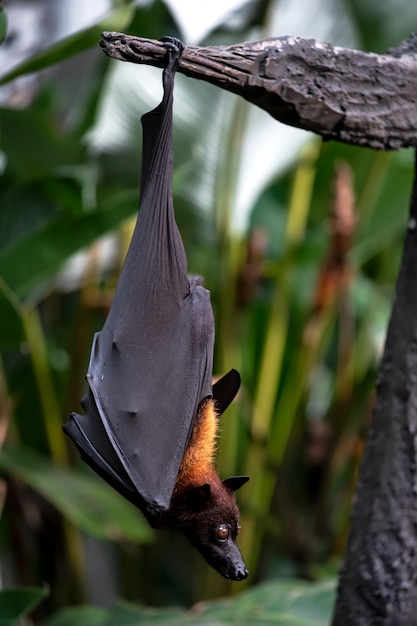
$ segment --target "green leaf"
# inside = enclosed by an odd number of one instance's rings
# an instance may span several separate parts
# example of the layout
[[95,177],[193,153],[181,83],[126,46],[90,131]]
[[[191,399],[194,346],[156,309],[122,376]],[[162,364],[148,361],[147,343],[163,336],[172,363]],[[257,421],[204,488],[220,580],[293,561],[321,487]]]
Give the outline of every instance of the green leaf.
[[36,72],[51,66],[88,49],[98,44],[103,31],[124,30],[130,22],[134,13],[134,7],[132,3],[131,5],[124,5],[116,9],[106,18],[95,25],[80,31],[60,41],[23,62],[0,78],[0,86],[18,77],[29,73]]
[[33,289],[51,277],[71,255],[94,241],[105,233],[115,228],[125,219],[137,210],[138,202],[138,191],[135,189],[110,195],[108,199],[104,201],[99,210],[76,214],[72,211],[59,211],[45,212],[42,222],[34,222],[33,229],[29,231],[25,229],[23,235],[19,238],[15,238],[13,244],[0,251],[0,275],[9,287],[20,297],[25,296]]
[[13,626],[18,619],[24,616],[39,604],[48,594],[47,589],[43,588],[15,588],[5,589],[0,591],[0,626]]
[[4,40],[6,36],[7,30],[7,16],[4,7],[0,6],[0,45]]
[[15,185],[16,181],[25,181],[57,174],[60,168],[65,167],[79,163],[83,154],[83,148],[78,139],[63,133],[59,133],[55,127],[53,118],[54,112],[50,106],[42,107],[42,103],[37,103],[30,108],[23,110],[0,108],[2,140],[2,147],[7,159],[6,175],[12,178]]
[[305,583],[301,581],[286,581],[278,580],[257,586],[235,597],[232,601],[223,600],[212,603],[200,614],[201,622],[215,621],[219,624],[235,623],[244,626],[253,626],[272,623],[284,626],[325,626],[329,624],[334,601],[335,587],[334,581],[327,581],[323,583]]
[[409,36],[417,20],[417,4],[408,0],[386,0],[382,2],[378,0],[369,0],[365,3],[360,0],[350,0],[348,4],[349,10],[355,21],[357,31],[362,40],[361,48],[376,52],[383,53],[387,48],[398,45],[401,41]]
[[335,587],[334,581],[310,583],[291,580],[287,581],[279,580],[261,584],[230,599],[222,599],[196,607],[186,613],[176,608],[160,609],[140,606],[127,602],[118,603],[106,612],[87,607],[63,611],[47,622],[46,626],[109,626],[115,624],[119,626],[140,626],[154,625],[175,626],[203,624],[220,626],[234,624],[238,626],[266,626],[272,624],[283,626],[329,626],[334,601]]
[[83,606],[79,607],[73,607],[65,608],[56,615],[46,621],[42,626],[105,626],[108,621],[108,614],[107,610],[101,608],[90,606]]
[[153,624],[163,624],[167,626],[181,626],[188,623],[188,614],[181,610],[176,608],[166,608],[156,609],[142,606],[138,606],[128,602],[122,602],[117,604],[109,610],[108,619],[105,625],[117,624],[117,626],[131,626]]
[[86,532],[102,540],[116,540],[127,539],[144,543],[151,539],[152,532],[136,508],[125,500],[103,481],[98,479],[93,475],[77,469],[70,470],[58,467],[32,450],[17,447],[11,448],[5,447],[0,454],[0,468],[16,476],[40,493],[77,526]]

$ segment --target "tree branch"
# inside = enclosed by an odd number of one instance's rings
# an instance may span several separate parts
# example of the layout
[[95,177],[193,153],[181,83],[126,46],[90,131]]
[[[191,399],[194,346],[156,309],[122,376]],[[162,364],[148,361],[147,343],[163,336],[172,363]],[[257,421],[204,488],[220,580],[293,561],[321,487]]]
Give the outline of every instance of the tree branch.
[[[296,37],[286,37],[241,43],[230,46],[199,47],[187,46],[183,52],[178,71],[190,77],[204,80],[240,96],[263,109],[281,122],[315,132],[325,138],[378,149],[394,149],[417,145],[417,35],[415,34],[396,48],[383,55],[342,48]],[[100,43],[106,54],[120,60],[163,67],[166,52],[162,42],[113,32],[104,32]]]

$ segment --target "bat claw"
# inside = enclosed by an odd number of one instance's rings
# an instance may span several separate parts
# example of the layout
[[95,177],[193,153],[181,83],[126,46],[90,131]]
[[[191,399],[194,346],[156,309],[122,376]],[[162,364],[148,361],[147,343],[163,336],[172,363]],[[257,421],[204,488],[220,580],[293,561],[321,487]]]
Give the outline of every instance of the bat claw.
[[166,48],[178,53],[180,57],[182,53],[185,48],[185,44],[179,39],[175,37],[171,36],[164,36],[159,39],[164,45]]

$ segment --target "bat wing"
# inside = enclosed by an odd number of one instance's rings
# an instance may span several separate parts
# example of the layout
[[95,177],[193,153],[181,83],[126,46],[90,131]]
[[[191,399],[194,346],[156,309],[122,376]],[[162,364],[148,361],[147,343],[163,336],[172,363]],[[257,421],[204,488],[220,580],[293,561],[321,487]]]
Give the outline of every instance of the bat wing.
[[200,402],[212,394],[212,361],[214,338],[214,323],[209,294],[197,277],[188,276],[185,252],[175,220],[171,193],[172,171],[172,111],[174,74],[179,51],[171,48],[168,52],[169,62],[163,76],[164,94],[161,104],[142,118],[143,132],[142,178],[140,210],[132,239],[118,283],[113,303],[103,329],[95,335],[87,377],[89,389],[83,400],[84,415],[73,413],[64,429],[80,450],[82,458],[123,495],[141,508],[151,525],[157,525],[159,515],[168,508],[178,472]]

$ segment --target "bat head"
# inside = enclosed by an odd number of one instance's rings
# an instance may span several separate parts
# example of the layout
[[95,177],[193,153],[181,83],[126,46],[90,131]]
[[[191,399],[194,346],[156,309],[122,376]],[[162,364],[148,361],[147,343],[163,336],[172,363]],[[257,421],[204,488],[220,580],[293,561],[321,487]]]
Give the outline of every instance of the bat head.
[[175,526],[183,531],[185,535],[192,545],[197,548],[209,564],[219,573],[226,578],[237,581],[247,578],[248,572],[236,542],[240,528],[239,523],[239,511],[233,493],[249,479],[245,476],[232,477],[223,481],[215,474],[209,481],[201,485],[188,488],[181,496],[181,502],[173,503],[173,510],[177,516]]

